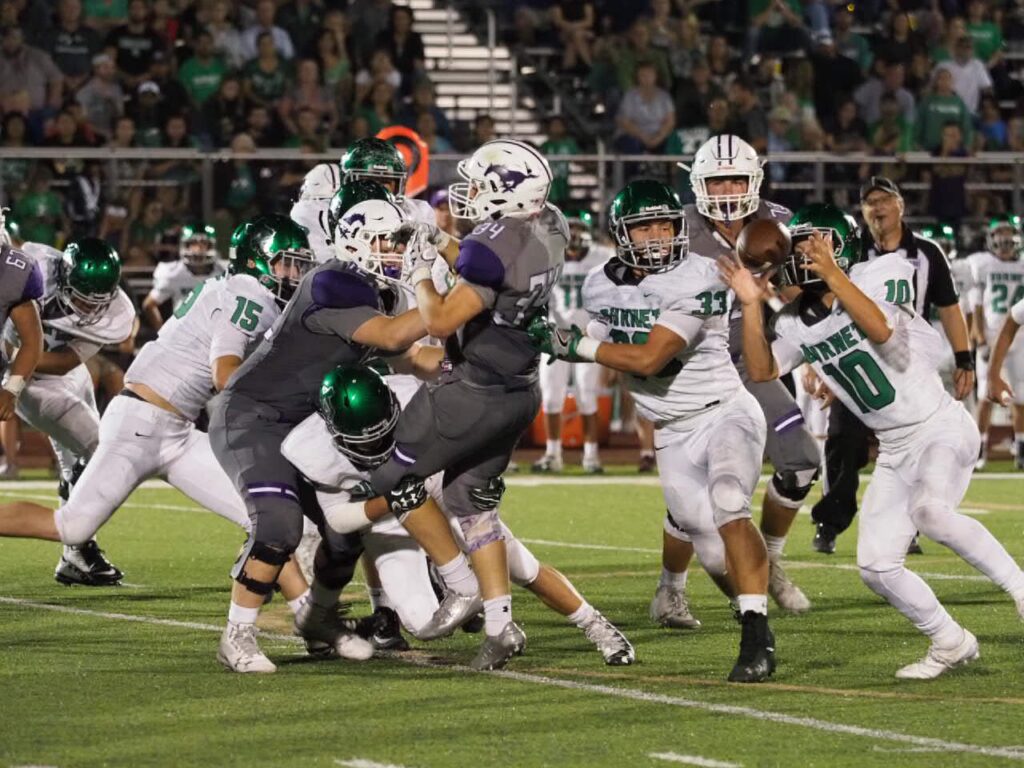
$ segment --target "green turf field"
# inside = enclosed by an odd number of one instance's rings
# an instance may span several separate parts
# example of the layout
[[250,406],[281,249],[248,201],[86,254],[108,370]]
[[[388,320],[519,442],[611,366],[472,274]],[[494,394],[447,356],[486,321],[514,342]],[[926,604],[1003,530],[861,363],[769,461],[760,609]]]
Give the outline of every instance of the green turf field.
[[[1024,763],[1024,630],[1009,599],[954,556],[929,541],[909,565],[930,582],[953,615],[980,637],[982,660],[933,682],[897,683],[894,670],[924,654],[926,643],[907,622],[861,584],[854,565],[855,535],[846,534],[832,558],[812,553],[809,517],[799,517],[787,548],[791,574],[814,601],[813,613],[801,618],[774,615],[779,667],[773,681],[756,687],[724,683],[735,656],[739,632],[723,600],[699,570],[690,580],[691,605],[705,626],[693,634],[657,629],[647,620],[647,607],[660,570],[661,495],[653,480],[625,476],[553,485],[525,477],[512,479],[503,516],[539,557],[565,571],[590,601],[620,626],[635,644],[639,663],[630,668],[608,668],[579,631],[519,590],[513,608],[528,636],[527,654],[502,673],[471,673],[465,667],[480,639],[464,634],[433,644],[415,644],[412,654],[364,662],[305,663],[278,599],[264,615],[264,648],[279,667],[277,675],[242,677],[222,670],[214,659],[230,586],[225,575],[242,540],[237,530],[168,489],[141,489],[101,533],[101,544],[126,574],[126,586],[109,589],[63,588],[51,579],[58,547],[34,541],[3,540],[0,573],[0,766],[327,766],[433,768],[504,766],[993,766]],[[1024,559],[1024,480],[980,475],[963,505],[993,530],[1017,558]],[[51,489],[4,484],[0,498],[55,499]],[[369,609],[360,582],[346,593],[360,615]]]

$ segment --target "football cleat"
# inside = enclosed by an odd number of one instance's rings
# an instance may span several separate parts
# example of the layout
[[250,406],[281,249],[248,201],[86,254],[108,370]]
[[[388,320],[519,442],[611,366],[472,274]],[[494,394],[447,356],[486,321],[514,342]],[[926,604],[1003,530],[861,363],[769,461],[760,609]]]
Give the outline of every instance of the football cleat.
[[562,457],[559,455],[554,455],[545,453],[541,458],[532,464],[531,471],[539,473],[558,473],[563,471],[564,466]]
[[907,553],[909,555],[922,555],[924,554],[919,541],[919,535],[915,534],[908,546]]
[[479,594],[468,596],[449,591],[445,595],[438,608],[425,626],[413,634],[418,640],[431,640],[449,636],[469,619],[482,610],[483,602]]
[[901,668],[895,673],[896,679],[924,680],[933,679],[956,667],[965,665],[979,658],[980,652],[977,638],[970,632],[964,629],[964,637],[960,644],[951,649],[937,649],[933,644],[929,649],[927,654],[923,659]]
[[650,605],[650,616],[652,620],[662,627],[678,629],[697,629],[701,626],[701,622],[693,616],[690,610],[685,589],[677,590],[665,585],[659,585]]
[[585,635],[597,648],[601,653],[607,665],[616,666],[623,666],[632,664],[635,660],[635,652],[633,647],[621,631],[600,613],[595,611],[594,618],[586,627],[584,631]]
[[276,671],[276,667],[260,649],[256,639],[256,627],[252,624],[239,624],[229,621],[226,626],[220,641],[217,658],[223,666],[232,671],[242,673],[272,673]]
[[748,683],[764,682],[771,676],[776,667],[774,652],[774,637],[769,627],[767,616],[748,610],[742,616],[742,624],[740,650],[738,660],[727,678],[729,682]]
[[356,634],[352,623],[344,618],[338,605],[328,608],[316,606],[310,600],[295,614],[295,630],[307,643],[307,650],[309,641],[317,641],[331,645],[339,657],[354,660],[367,660],[373,656],[373,644]]
[[401,625],[397,614],[393,609],[383,606],[378,608],[369,616],[365,617],[357,622],[355,631],[358,635],[371,643],[375,650],[381,650],[401,652],[408,651],[410,646],[401,633]]
[[0,466],[0,480],[17,480],[20,476],[20,471],[16,465],[5,462]]
[[987,463],[987,456],[983,447],[979,453],[979,455],[975,463],[974,468],[975,471],[980,471],[984,469]]
[[502,669],[513,656],[522,654],[525,648],[526,638],[525,633],[513,622],[509,622],[497,636],[487,636],[477,655],[470,663],[471,668],[480,671]]
[[656,460],[654,455],[645,454],[640,456],[638,463],[637,470],[639,474],[646,474],[654,472],[656,468]]
[[781,562],[781,558],[769,556],[769,576],[768,593],[780,608],[792,614],[803,614],[811,608],[811,603],[801,589],[790,580]]
[[836,539],[839,533],[831,526],[824,523],[817,523],[816,528],[815,535],[812,542],[812,546],[817,552],[829,555],[834,554],[836,546]]
[[582,463],[583,472],[588,475],[599,474],[603,474],[604,470],[600,460],[595,458],[596,459],[584,459]]
[[124,574],[106,559],[95,540],[91,540],[80,546],[64,546],[62,556],[55,569],[54,577],[57,582],[66,585],[78,584],[85,586],[118,586]]

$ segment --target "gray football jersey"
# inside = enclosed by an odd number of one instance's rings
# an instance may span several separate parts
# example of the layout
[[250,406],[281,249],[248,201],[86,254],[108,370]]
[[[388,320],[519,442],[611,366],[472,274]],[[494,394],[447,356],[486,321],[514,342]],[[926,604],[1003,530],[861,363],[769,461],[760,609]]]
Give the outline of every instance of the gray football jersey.
[[546,314],[550,292],[557,286],[564,264],[564,254],[569,238],[568,224],[558,209],[549,204],[539,215],[525,219],[508,217],[480,224],[462,241],[455,269],[459,282],[470,285],[480,296],[488,308],[467,323],[456,336],[448,339],[447,350],[455,375],[482,384],[502,384],[518,386],[536,381],[539,354],[530,342],[526,328],[536,314]]
[[290,302],[256,348],[230,379],[225,391],[247,397],[277,410],[282,422],[297,423],[315,411],[318,392],[324,375],[336,365],[359,363],[366,359],[374,350],[352,342],[352,335],[362,324],[388,309],[373,279],[352,264],[332,261],[321,265],[304,277]]
[[31,257],[8,245],[3,245],[0,249],[0,329],[4,325],[12,308],[26,301],[42,299],[44,291],[44,278],[39,264]]

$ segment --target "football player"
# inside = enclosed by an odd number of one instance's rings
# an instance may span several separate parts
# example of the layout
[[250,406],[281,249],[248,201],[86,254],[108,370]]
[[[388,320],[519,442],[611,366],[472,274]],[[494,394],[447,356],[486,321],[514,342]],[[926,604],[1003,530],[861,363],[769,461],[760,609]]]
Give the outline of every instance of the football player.
[[[1013,388],[1005,381],[1002,375],[1007,354],[1013,345],[1020,327],[1024,322],[1024,297],[1011,307],[1009,315],[1004,322],[991,353],[988,371],[987,393],[991,402],[1005,404],[1013,402],[1015,395]],[[1022,468],[1018,459],[1017,467]]]
[[[246,509],[231,480],[221,471],[212,453],[207,435],[195,428],[195,422],[214,390],[222,389],[255,341],[271,326],[282,310],[281,279],[288,265],[272,236],[275,217],[258,217],[235,230],[227,277],[210,279],[197,285],[161,330],[156,340],[143,347],[125,375],[125,389],[109,404],[99,424],[98,447],[64,504],[56,512],[35,504],[23,504],[18,519],[21,530],[2,529],[2,535],[32,535],[77,546],[89,540],[146,478],[161,477],[194,501],[248,531],[250,526]],[[295,611],[307,587],[292,567],[280,580],[282,592]]]
[[339,189],[340,177],[338,166],[333,163],[320,163],[307,173],[301,186],[298,199],[293,205],[289,214],[290,218],[307,229],[310,246],[319,262],[331,258],[333,243],[333,229],[329,226],[328,209],[330,202]]
[[[982,436],[977,468],[981,469],[987,461],[988,432],[993,401],[988,398],[987,388],[990,350],[1009,314],[1010,308],[1024,298],[1024,238],[1022,234],[1020,218],[1012,214],[992,219],[988,226],[986,238],[987,251],[978,252],[968,257],[974,286],[973,301],[973,331],[978,350],[978,401],[977,423]],[[1014,436],[1014,454],[1017,467],[1024,468],[1024,342],[1018,338],[1007,352],[1001,376],[1007,380],[1014,393],[1011,407]]]
[[[547,435],[546,452],[532,467],[535,472],[559,472],[563,469],[562,448],[562,413],[570,378],[574,379],[577,410],[582,417],[584,436],[583,470],[587,475],[603,472],[598,453],[598,422],[597,415],[601,373],[600,366],[585,364],[571,364],[564,361],[550,361],[545,356],[540,367],[540,384]],[[615,254],[613,249],[593,242],[593,215],[585,209],[565,212],[570,231],[570,242],[565,254],[565,265],[550,308],[552,318],[558,326],[586,325],[586,314],[582,307],[582,286],[588,272],[595,267],[604,263]]]
[[[337,525],[346,533],[368,523],[363,507],[371,470],[388,459],[395,449],[395,431],[401,407],[407,404],[421,386],[408,376],[383,378],[369,367],[357,366],[335,369],[326,376],[320,391],[319,415],[310,417],[291,432],[282,445],[282,452],[317,488],[317,498],[328,525]],[[362,537],[367,553],[372,556],[390,605],[396,610],[403,624],[414,636],[428,624],[438,604],[431,585],[424,555],[396,520],[389,516],[363,529]],[[567,617],[596,645],[608,665],[629,665],[635,660],[635,651],[620,631],[582,598],[569,581],[556,569],[538,562],[531,552],[502,524],[508,555],[510,578],[515,583],[535,593],[547,606]],[[427,491],[449,519],[454,536],[464,551],[467,545],[457,519],[445,509],[441,472],[426,479]],[[494,489],[500,501],[501,485]]]
[[879,440],[879,455],[864,500],[858,535],[857,565],[864,583],[902,613],[932,641],[927,656],[896,671],[898,679],[930,679],[979,657],[977,639],[948,614],[926,583],[904,566],[907,548],[917,530],[951,549],[1013,596],[1020,614],[1024,619],[1024,574],[1000,543],[978,521],[955,511],[969,484],[979,439],[978,431],[964,407],[944,390],[936,368],[947,343],[925,319],[915,313],[913,291],[915,266],[895,252],[861,264],[857,223],[831,205],[813,204],[796,213],[790,225],[794,250],[783,268],[786,281],[801,288],[801,296],[774,318],[775,342],[766,338],[763,311],[768,276],[756,278],[732,257],[722,257],[721,270],[742,306],[744,354],[751,379],[769,381],[806,360],[832,392],[874,431]]
[[[260,650],[255,637],[255,624],[261,605],[299,543],[303,530],[302,486],[297,471],[280,453],[281,442],[293,427],[315,411],[315,398],[324,375],[337,364],[358,362],[376,349],[400,353],[425,334],[418,312],[388,317],[375,281],[356,266],[333,259],[317,267],[303,227],[284,217],[275,217],[273,231],[263,237],[285,261],[278,294],[289,303],[251,355],[232,374],[223,390],[210,403],[210,439],[215,455],[242,495],[252,524],[251,534],[233,569],[234,582],[227,626],[222,636],[218,658],[229,669],[245,673],[274,672],[277,668]],[[296,629],[306,640],[326,643],[347,658],[369,658],[373,647],[353,633],[338,615],[336,601],[326,600],[318,553],[311,599],[296,614]],[[355,558],[343,565],[354,567]]]
[[43,353],[43,334],[37,301],[43,297],[44,287],[43,272],[35,259],[28,257],[14,245],[5,217],[6,209],[0,207],[0,329],[9,321],[21,343],[14,357],[3,354],[3,381],[0,387],[0,421],[7,421],[15,414],[18,398],[24,390],[28,379],[32,376]]
[[[370,475],[373,488],[388,497],[391,509],[435,563],[449,590],[422,637],[439,637],[450,633],[484,607],[486,639],[470,665],[477,669],[498,669],[524,648],[525,636],[512,620],[511,595],[504,535],[490,489],[498,487],[516,442],[531,423],[540,405],[537,368],[539,358],[526,329],[534,317],[546,315],[549,296],[561,274],[570,232],[562,214],[547,202],[552,176],[546,159],[529,145],[509,139],[488,142],[457,166],[463,181],[448,187],[452,216],[476,223],[472,233],[460,242],[432,224],[418,223],[407,228],[406,272],[429,336],[445,338],[450,369],[435,386],[420,389],[399,418],[394,454]],[[444,470],[444,502],[462,526],[473,567],[471,571],[440,509],[429,499],[422,481]],[[459,276],[453,290],[442,296],[434,285],[435,254],[440,254]]]
[[[118,253],[103,241],[95,238],[84,238],[69,244],[63,253],[40,243],[24,243],[22,251],[37,261],[44,279],[40,313],[44,332],[44,349],[34,376],[18,397],[17,414],[22,420],[48,436],[58,461],[61,481],[58,494],[66,502],[70,488],[98,445],[100,417],[95,400],[92,380],[84,363],[108,344],[118,344],[132,336],[136,328],[136,311],[130,299],[119,287],[121,264]],[[66,542],[54,576],[60,583],[99,586],[119,583],[123,574],[104,557],[95,542],[88,536]],[[10,321],[4,329],[4,346],[8,355],[21,345],[17,330]]]
[[[753,383],[746,374],[742,360],[739,306],[734,306],[729,316],[730,353],[746,389],[757,399],[768,425],[766,452],[774,470],[765,493],[760,527],[769,552],[769,593],[783,611],[800,614],[810,609],[810,600],[788,577],[782,565],[783,550],[789,530],[820,469],[821,457],[819,446],[807,428],[800,407],[781,382]],[[741,230],[752,220],[765,218],[787,223],[791,212],[786,208],[759,197],[764,174],[762,160],[748,143],[733,135],[718,135],[708,140],[696,153],[690,172],[690,183],[697,202],[684,207],[692,252],[712,259],[733,252]],[[663,573],[651,605],[651,617],[661,625],[679,628],[696,628],[701,624],[690,613],[685,590],[687,568],[694,547],[672,526],[667,524],[663,538]]]
[[179,238],[179,260],[157,263],[153,273],[153,287],[142,303],[142,312],[154,330],[159,331],[165,321],[160,313],[160,305],[171,299],[173,308],[177,309],[195,287],[207,279],[225,274],[226,268],[219,258],[216,248],[216,231],[212,226],[199,223],[187,223],[181,227]]
[[394,196],[396,204],[402,209],[410,221],[435,224],[436,217],[433,209],[427,201],[405,196],[405,189],[408,173],[404,159],[398,149],[388,142],[377,138],[365,138],[354,141],[339,162],[343,184],[356,180],[365,180],[377,182],[383,186]]
[[774,641],[767,619],[768,558],[764,541],[751,521],[750,502],[759,477],[766,432],[765,417],[756,400],[743,386],[729,354],[728,292],[712,260],[690,252],[685,213],[676,193],[661,181],[634,180],[615,196],[610,207],[609,227],[616,244],[616,258],[589,274],[583,288],[583,305],[592,319],[585,334],[577,327],[547,333],[546,351],[564,359],[593,361],[628,374],[627,383],[640,413],[655,423],[656,458],[668,513],[664,529],[681,532],[691,542],[703,566],[735,603],[743,624],[740,652],[728,680],[747,683],[766,680],[775,669]]
[[[971,300],[974,290],[970,259],[963,257],[957,247],[956,232],[951,226],[943,224],[924,226],[920,232],[921,236],[937,243],[949,261],[950,270],[961,309],[969,329],[972,325],[973,308]],[[939,370],[946,389],[952,396],[956,397],[956,387],[955,376],[957,368],[953,351],[951,346]],[[939,332],[945,333],[937,308],[932,306],[930,321]]]

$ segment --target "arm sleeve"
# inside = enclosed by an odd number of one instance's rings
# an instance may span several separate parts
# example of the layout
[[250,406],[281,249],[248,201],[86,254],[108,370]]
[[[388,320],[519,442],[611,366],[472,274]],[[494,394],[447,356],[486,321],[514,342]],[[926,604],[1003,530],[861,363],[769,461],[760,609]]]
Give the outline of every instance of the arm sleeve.
[[937,246],[921,241],[919,246],[929,261],[928,283],[926,301],[939,307],[948,307],[959,303],[959,299],[952,276],[949,264],[945,256]]
[[460,282],[466,284],[476,292],[487,307],[493,307],[505,280],[506,266],[500,252],[511,252],[515,245],[506,241],[509,237],[501,238],[508,228],[504,225],[498,223],[491,225],[482,225],[460,244],[459,254],[454,268]]
[[304,313],[302,323],[311,332],[326,335],[335,335],[349,342],[357,329],[367,321],[381,314],[378,309],[379,297],[375,288],[364,278],[350,268],[321,270],[312,276],[311,294],[312,304]]
[[1010,311],[1010,315],[1014,321],[1019,325],[1024,325],[1024,299],[1014,304]]

